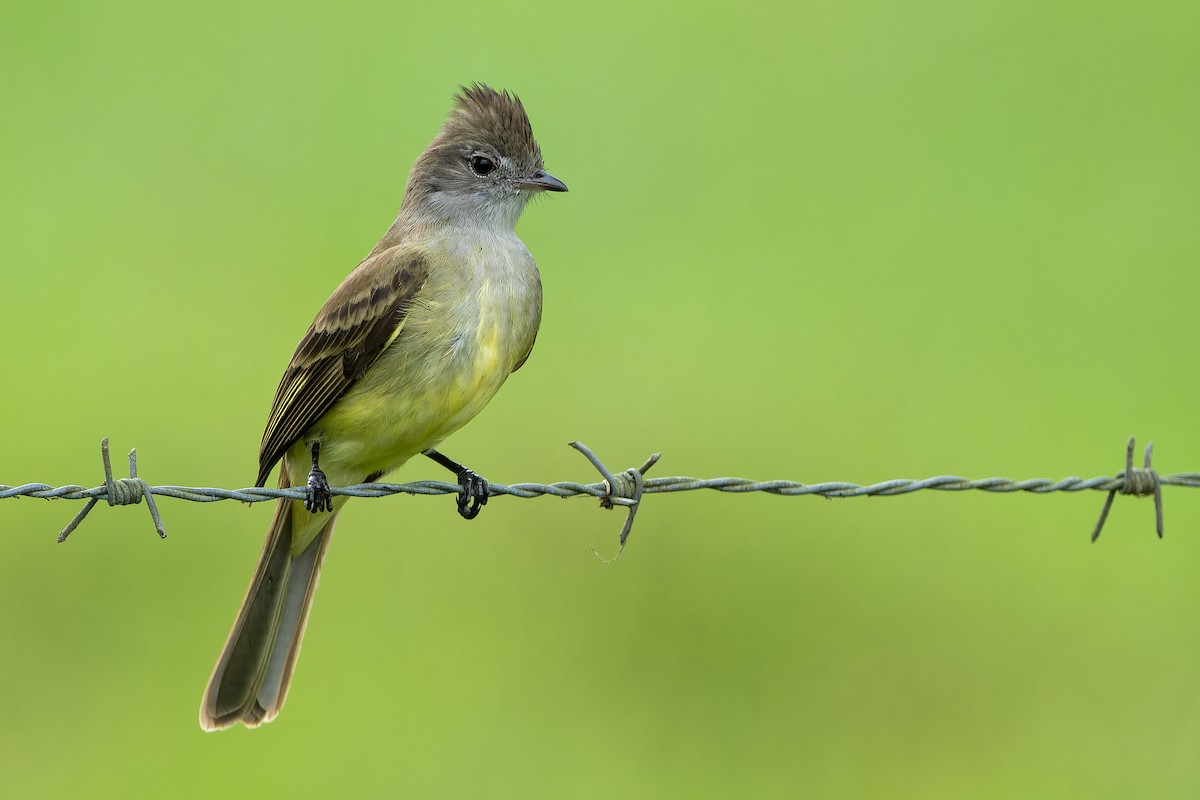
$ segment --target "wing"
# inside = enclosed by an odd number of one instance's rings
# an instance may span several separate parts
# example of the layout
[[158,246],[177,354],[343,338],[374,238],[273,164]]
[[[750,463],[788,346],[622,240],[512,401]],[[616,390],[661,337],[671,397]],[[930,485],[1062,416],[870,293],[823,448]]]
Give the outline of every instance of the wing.
[[271,470],[289,448],[340,399],[402,330],[409,308],[428,277],[428,263],[409,248],[395,247],[368,258],[342,283],[325,304],[298,346],[280,382],[260,445],[260,468],[256,485],[263,486]]

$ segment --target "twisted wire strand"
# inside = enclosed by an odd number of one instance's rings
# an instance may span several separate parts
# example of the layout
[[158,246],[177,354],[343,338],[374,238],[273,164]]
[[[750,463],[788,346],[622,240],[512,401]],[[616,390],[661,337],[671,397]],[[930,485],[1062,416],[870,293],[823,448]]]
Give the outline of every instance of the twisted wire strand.
[[[756,481],[735,476],[705,479],[683,476],[644,478],[661,454],[654,454],[640,466],[614,475],[585,445],[571,442],[601,474],[602,482],[586,484],[576,482],[489,484],[489,496],[535,497],[549,495],[564,498],[582,496],[598,498],[606,509],[620,504],[628,513],[619,541],[623,549],[642,495],[704,490],[732,493],[762,492],[785,496],[815,495],[830,498],[902,495],[924,490],[947,491],[1026,492],[1036,494],[1093,490],[1109,493],[1092,537],[1098,538],[1116,493],[1155,497],[1157,533],[1163,536],[1161,486],[1200,487],[1200,471],[1161,476],[1151,468],[1152,444],[1146,448],[1144,469],[1133,468],[1134,439],[1129,440],[1126,450],[1126,468],[1115,476],[1100,476],[1086,479],[1074,476],[1056,480],[1041,478],[1018,480],[1002,477],[975,479],[946,475],[918,479],[894,479],[866,485],[844,482],[803,483],[787,480]],[[166,536],[153,498],[157,496],[197,502],[235,501],[254,503],[281,498],[305,500],[306,487],[280,488],[254,487],[233,490],[213,487],[151,486],[137,476],[136,451],[129,453],[130,478],[113,479],[107,438],[101,443],[106,484],[90,488],[77,485],[53,486],[42,483],[29,483],[16,486],[0,485],[0,500],[18,497],[88,501],[85,506],[61,533],[58,541],[64,541],[100,499],[112,505],[137,504],[145,498],[159,536]],[[333,495],[373,499],[396,494],[429,495],[456,494],[465,491],[460,484],[441,481],[419,481],[400,484],[367,483],[329,489]]]
[[[738,477],[700,478],[681,476],[645,478],[643,494],[673,493],[706,489],[729,493],[763,492],[783,496],[817,495],[829,498],[902,495],[924,490],[949,491],[977,490],[997,493],[1025,492],[1039,494],[1093,490],[1105,492],[1120,490],[1124,483],[1124,477],[1102,476],[1090,478],[1071,477],[1055,480],[1040,478],[1017,480],[1001,477],[974,479],[945,475],[919,479],[894,479],[867,485],[844,482],[803,483],[787,480],[758,481]],[[303,487],[284,489],[261,487],[233,489],[163,485],[148,487],[148,494],[195,502],[213,502],[227,500],[253,503],[282,498],[302,500],[306,494]],[[578,496],[603,497],[610,493],[604,482],[587,484],[565,481],[546,484],[531,482],[512,484],[489,483],[490,495],[532,498],[547,495],[563,498]],[[360,498],[376,498],[398,494],[427,495],[456,494],[462,488],[456,483],[429,480],[399,484],[373,483],[331,488],[331,494]],[[0,499],[19,497],[73,500],[109,500],[106,485],[89,488],[77,485],[52,486],[44,483],[30,483],[17,486],[0,485]],[[1200,471],[1158,476],[1161,485],[1200,488]]]

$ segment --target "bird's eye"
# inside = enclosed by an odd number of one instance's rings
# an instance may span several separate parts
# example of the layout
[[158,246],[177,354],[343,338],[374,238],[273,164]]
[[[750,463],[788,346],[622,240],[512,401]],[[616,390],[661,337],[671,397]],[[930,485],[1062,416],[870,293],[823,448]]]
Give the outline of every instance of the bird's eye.
[[484,176],[492,172],[496,167],[495,163],[490,159],[484,156],[476,154],[470,158],[470,164],[471,168],[477,175]]

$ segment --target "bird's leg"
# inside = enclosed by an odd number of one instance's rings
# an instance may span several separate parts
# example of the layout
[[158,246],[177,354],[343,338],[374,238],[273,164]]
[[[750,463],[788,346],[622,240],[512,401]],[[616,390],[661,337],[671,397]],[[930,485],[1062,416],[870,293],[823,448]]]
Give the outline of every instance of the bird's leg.
[[304,501],[305,508],[313,514],[323,510],[333,512],[333,507],[332,497],[329,484],[325,475],[318,465],[320,449],[320,441],[314,441],[311,446],[312,462],[312,467],[308,475],[306,494]]
[[422,453],[429,458],[454,473],[461,488],[457,498],[458,513],[465,519],[469,520],[475,518],[479,514],[481,507],[488,502],[489,494],[488,482],[481,476],[437,451],[431,448]]

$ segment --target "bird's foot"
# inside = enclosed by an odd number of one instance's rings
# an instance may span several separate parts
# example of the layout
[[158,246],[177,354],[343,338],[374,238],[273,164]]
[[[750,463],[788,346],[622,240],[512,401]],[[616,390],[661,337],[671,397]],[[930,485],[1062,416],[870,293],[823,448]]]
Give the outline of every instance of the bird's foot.
[[469,469],[463,468],[456,474],[461,489],[457,496],[457,506],[459,514],[465,519],[470,520],[475,518],[479,513],[483,505],[487,504],[489,497],[489,488],[487,480]]
[[309,512],[316,513],[322,511],[333,511],[332,495],[328,481],[323,471],[314,464],[308,476],[304,503],[305,507]]

